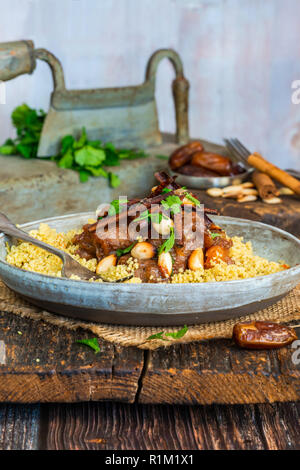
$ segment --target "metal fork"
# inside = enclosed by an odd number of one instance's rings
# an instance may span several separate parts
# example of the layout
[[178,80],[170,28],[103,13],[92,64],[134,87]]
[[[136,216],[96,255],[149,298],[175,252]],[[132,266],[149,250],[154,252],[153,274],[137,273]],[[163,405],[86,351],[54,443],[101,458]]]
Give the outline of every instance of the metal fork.
[[223,139],[229,151],[233,153],[236,157],[240,161],[249,168],[253,168],[249,165],[248,160],[248,156],[252,153],[237,139],[232,138],[230,139]]
[[[238,139],[234,138],[227,139],[223,138],[224,141],[228,150],[234,154],[236,158],[249,168],[253,168],[249,165],[248,161],[248,158],[251,153]],[[300,179],[300,172],[290,169],[289,169],[284,170],[284,171],[295,178]]]
[[109,281],[105,279],[100,275],[94,273],[80,264],[80,263],[73,259],[71,255],[57,248],[32,237],[27,233],[18,228],[2,213],[0,213],[0,231],[8,235],[33,244],[59,257],[63,261],[62,272],[62,277],[70,278],[73,275],[79,276],[81,280],[100,279],[104,282],[123,282],[133,277],[132,275],[113,281]]

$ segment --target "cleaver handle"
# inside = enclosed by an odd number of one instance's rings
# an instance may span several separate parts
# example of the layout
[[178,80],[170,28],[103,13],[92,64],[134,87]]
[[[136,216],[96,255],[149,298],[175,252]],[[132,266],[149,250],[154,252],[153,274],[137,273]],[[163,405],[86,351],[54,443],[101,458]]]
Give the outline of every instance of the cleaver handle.
[[7,81],[12,79],[20,75],[25,74],[30,74],[34,71],[36,64],[34,53],[34,45],[32,41],[28,40],[24,40],[20,41],[16,41],[12,42],[0,43],[0,81]]
[[189,130],[188,107],[189,86],[189,82],[183,75],[174,79],[172,86],[174,102],[175,107],[176,127],[176,134],[177,142],[182,145],[189,142]]
[[189,93],[189,83],[184,74],[182,61],[178,53],[171,49],[160,49],[153,53],[148,62],[146,72],[146,80],[155,83],[156,74],[160,61],[165,58],[169,59],[176,73],[176,77],[173,82],[172,86],[175,109],[176,125],[176,133],[177,143],[182,144],[188,143],[189,139],[188,101]]

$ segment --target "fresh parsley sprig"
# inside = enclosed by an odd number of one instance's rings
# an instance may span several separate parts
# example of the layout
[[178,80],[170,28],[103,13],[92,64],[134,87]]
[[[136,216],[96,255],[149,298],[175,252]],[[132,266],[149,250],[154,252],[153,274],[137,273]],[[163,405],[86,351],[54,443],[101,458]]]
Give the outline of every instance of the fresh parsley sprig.
[[175,214],[180,212],[181,210],[182,201],[181,200],[178,196],[174,195],[170,195],[172,196],[168,196],[166,199],[161,201],[162,206],[167,210],[170,210],[171,213]]
[[130,252],[133,247],[134,247],[137,242],[133,242],[131,245],[124,249],[117,249],[116,253],[117,257],[119,257]]
[[95,354],[96,354],[100,352],[100,348],[98,340],[98,338],[90,338],[92,339],[87,339],[77,340],[76,343],[83,344],[89,347],[94,350]]
[[169,252],[173,247],[175,242],[175,232],[173,227],[171,227],[170,230],[170,237],[164,241],[160,247],[159,246],[158,253],[159,255],[164,252],[165,253]]
[[187,325],[183,325],[185,326],[181,329],[175,332],[166,333],[163,331],[160,332],[156,334],[151,335],[145,340],[152,340],[157,339],[165,341],[167,341],[169,340],[165,337],[170,337],[174,339],[179,339],[181,338],[187,333],[188,329]]
[[[55,161],[60,168],[70,169],[78,172],[81,183],[88,181],[90,176],[99,177],[103,177],[107,179],[111,187],[116,188],[120,185],[120,179],[118,175],[109,170],[105,167],[119,166],[121,161],[125,159],[129,160],[147,157],[147,154],[143,151],[135,149],[118,149],[110,142],[104,144],[99,140],[89,140],[84,127],[78,139],[71,135],[64,136],[61,141],[59,153],[55,156],[50,157],[51,160]],[[16,130],[17,135],[15,139],[7,139],[0,148],[0,154],[5,155],[19,155],[27,159],[38,157],[37,156],[39,142],[46,114],[43,110],[37,110],[30,108],[27,104],[23,104],[15,109],[12,114],[12,122]]]
[[140,215],[140,216],[134,219],[133,222],[136,222],[148,219],[155,223],[160,223],[164,217],[165,220],[166,219],[168,219],[168,217],[161,213],[152,213],[147,210],[144,210]]
[[121,198],[111,201],[110,206],[108,210],[108,216],[112,216],[118,214],[124,210],[126,208],[122,206],[124,205],[125,206],[128,201],[128,199],[126,198]]
[[30,108],[24,103],[13,111],[11,116],[12,122],[17,132],[17,137],[14,139],[7,139],[1,147],[0,145],[0,154],[7,155],[20,155],[24,158],[28,159],[36,157],[41,132],[46,114],[42,109],[38,111]]
[[217,237],[218,237],[222,236],[218,233],[210,232],[211,238],[213,239]]
[[185,195],[186,198],[193,202],[196,206],[200,206],[201,205],[200,201],[193,196],[188,192],[186,192]]

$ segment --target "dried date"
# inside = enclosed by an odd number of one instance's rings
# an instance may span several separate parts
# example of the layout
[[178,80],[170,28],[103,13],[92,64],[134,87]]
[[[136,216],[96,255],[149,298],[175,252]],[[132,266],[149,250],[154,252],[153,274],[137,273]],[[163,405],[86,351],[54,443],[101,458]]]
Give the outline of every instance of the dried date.
[[197,151],[202,151],[203,149],[201,142],[197,141],[193,141],[175,150],[170,156],[169,161],[169,165],[172,170],[175,170],[181,167],[186,164],[191,160],[192,156],[193,153]]
[[289,344],[296,340],[297,340],[297,334],[293,328],[281,325],[276,323],[264,321],[254,321],[252,322],[245,322],[236,324],[233,329],[233,339],[238,346],[249,349],[273,349],[280,348]]

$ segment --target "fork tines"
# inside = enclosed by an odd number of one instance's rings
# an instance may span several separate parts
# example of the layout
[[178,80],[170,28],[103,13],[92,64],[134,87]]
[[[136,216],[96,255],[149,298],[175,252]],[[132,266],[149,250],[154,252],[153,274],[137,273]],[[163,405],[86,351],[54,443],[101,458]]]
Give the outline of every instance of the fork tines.
[[248,157],[251,153],[238,139],[234,138],[229,138],[231,139],[223,139],[225,143],[228,150],[234,154],[238,160],[242,162],[249,167],[248,161]]

